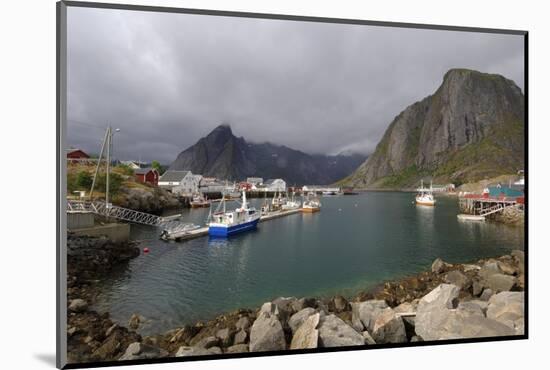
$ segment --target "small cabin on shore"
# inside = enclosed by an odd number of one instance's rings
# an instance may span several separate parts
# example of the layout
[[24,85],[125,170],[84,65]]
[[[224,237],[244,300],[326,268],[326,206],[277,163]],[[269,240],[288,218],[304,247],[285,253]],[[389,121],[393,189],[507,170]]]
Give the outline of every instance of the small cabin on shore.
[[158,186],[159,180],[159,174],[157,170],[149,167],[150,168],[139,168],[134,170],[135,177],[136,181],[142,183],[146,183],[154,186]]
[[67,158],[70,162],[74,162],[85,161],[90,159],[90,156],[82,150],[80,149],[74,148],[70,148],[72,149],[67,149]]

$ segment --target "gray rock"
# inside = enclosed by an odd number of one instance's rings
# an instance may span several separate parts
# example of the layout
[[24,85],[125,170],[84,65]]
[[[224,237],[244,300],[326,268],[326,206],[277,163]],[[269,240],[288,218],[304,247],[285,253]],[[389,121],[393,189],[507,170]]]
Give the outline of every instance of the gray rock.
[[471,284],[471,283],[470,279],[460,272],[461,271],[454,270],[446,274],[444,279],[447,283],[455,285],[461,289],[467,289]]
[[165,350],[142,344],[144,343],[135,342],[130,344],[127,348],[125,352],[119,359],[121,361],[127,360],[148,359],[165,357],[169,354]]
[[265,303],[258,317],[254,322],[251,328],[250,335],[250,341],[249,348],[250,352],[273,351],[282,350],[286,350],[286,343],[282,325],[277,316],[278,310],[274,304],[270,303]]
[[431,267],[432,272],[438,274],[445,272],[447,265],[441,258],[438,258],[434,260]]
[[309,307],[303,309],[291,316],[289,320],[288,319],[288,324],[292,332],[295,333],[296,331],[307,318],[312,315],[316,312],[315,309]]
[[315,308],[316,306],[316,300],[313,298],[309,298],[305,297],[299,299],[292,303],[292,307],[294,311],[294,312],[298,312],[305,308],[312,307],[310,308]]
[[404,322],[401,317],[396,314],[391,308],[386,308],[376,318],[373,329],[372,336],[377,343],[403,343],[407,341],[407,339]]
[[450,285],[445,287],[443,283],[437,288],[421,299],[417,312],[416,325],[415,329],[417,334],[424,340],[434,340],[468,338],[474,338],[498,336],[512,335],[514,330],[495,320],[489,319],[485,317],[481,307],[471,302],[461,302],[458,306],[456,310],[452,308],[458,294],[458,287]]
[[237,330],[247,330],[250,326],[251,325],[250,320],[247,316],[243,316],[236,322],[235,326]]
[[115,329],[119,327],[117,323],[114,323],[113,325],[109,327],[105,333],[105,337],[106,337],[110,336]]
[[128,324],[129,328],[133,330],[137,330],[139,328],[140,324],[144,323],[147,320],[142,316],[134,313],[130,318]]
[[480,266],[471,264],[464,264],[463,266],[464,272],[474,271],[478,271],[482,268]]
[[71,300],[69,305],[68,310],[74,312],[83,312],[87,310],[88,306],[87,302],[85,300],[81,299],[77,298],[79,299],[75,299]]
[[370,345],[376,344],[376,341],[372,337],[368,331],[363,331],[362,335],[365,341],[365,344]]
[[220,339],[214,336],[210,336],[202,339],[195,345],[196,347],[208,349],[212,347],[217,346],[220,344]]
[[319,332],[316,328],[319,323],[320,317],[320,313],[315,313],[307,318],[299,327],[294,334],[290,345],[290,349],[298,349],[317,348],[318,344]]
[[367,300],[369,301],[362,302],[352,303],[352,324],[355,330],[362,332],[366,329],[372,333],[374,329],[374,323],[377,316],[385,309],[389,307],[386,302],[382,300]]
[[524,251],[519,250],[515,250],[511,252],[511,256],[513,257],[515,262],[517,263],[519,268],[522,273],[524,272]]
[[515,267],[510,264],[503,261],[498,261],[498,265],[500,269],[504,274],[511,275],[516,275],[518,271],[517,270]]
[[364,345],[365,341],[362,335],[360,334],[342,320],[333,314],[329,315],[321,315],[318,328],[319,334],[319,347],[326,347],[351,346],[358,345]]
[[481,268],[478,274],[482,279],[483,280],[487,280],[490,276],[494,274],[498,274],[502,273],[502,272],[499,267],[497,262],[493,260],[485,262],[485,263]]
[[221,354],[222,352],[220,348],[218,347],[212,347],[207,349],[205,348],[197,347],[181,346],[176,353],[175,356],[176,357],[199,356],[217,354]]
[[425,340],[434,340],[440,337],[439,329],[447,319],[449,309],[452,309],[457,301],[459,290],[457,286],[446,284],[441,284],[421,299],[417,308],[417,314],[415,320],[415,333]]
[[293,304],[298,300],[294,297],[280,297],[276,299],[271,302],[276,305],[278,309],[279,313],[278,314],[279,318],[283,323],[287,321],[290,316],[295,313],[294,309],[293,308]]
[[484,288],[482,295],[481,293],[480,299],[484,301],[488,301],[491,297],[494,294],[492,290],[488,288],[486,288],[485,290]]
[[479,281],[474,281],[472,284],[472,293],[474,296],[478,296],[482,293],[483,289],[484,288],[482,283]]
[[417,336],[412,336],[410,341],[411,343],[414,342],[419,342],[423,341],[421,337]]
[[246,343],[247,337],[248,339],[248,334],[246,331],[246,330],[241,329],[235,334],[234,341],[234,345],[242,344]]
[[488,303],[489,302],[478,299],[480,300],[475,299],[477,300],[473,300],[469,301],[469,303],[477,305],[480,308],[484,315],[486,315],[488,307]]
[[236,333],[232,330],[228,328],[225,328],[221,329],[216,332],[216,336],[220,341],[222,346],[225,347],[231,346],[233,343],[233,338],[235,334]]
[[488,301],[487,317],[495,320],[515,330],[519,327],[522,334],[523,334],[524,320],[524,292],[502,292],[492,296]]
[[227,348],[226,353],[239,353],[248,352],[249,350],[248,345],[246,344],[237,344]]
[[336,296],[331,299],[331,303],[330,305],[334,312],[340,313],[349,310],[350,308],[349,302],[342,296]]
[[466,301],[468,302],[461,302],[458,304],[457,311],[459,311],[463,314],[468,316],[472,316],[476,315],[479,316],[484,317],[485,315],[481,306],[471,301]]
[[490,275],[486,280],[484,284],[488,287],[493,291],[497,293],[499,292],[511,290],[516,284],[516,278],[508,275],[498,273]]

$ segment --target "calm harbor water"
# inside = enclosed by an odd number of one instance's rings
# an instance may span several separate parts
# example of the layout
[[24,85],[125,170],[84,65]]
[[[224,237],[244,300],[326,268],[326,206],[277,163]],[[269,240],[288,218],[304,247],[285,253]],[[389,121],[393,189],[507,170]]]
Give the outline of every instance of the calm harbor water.
[[[140,248],[149,247],[150,253],[141,255],[101,284],[101,291],[96,308],[110,312],[114,320],[125,323],[134,312],[143,316],[149,320],[139,331],[143,334],[157,333],[188,323],[205,320],[240,307],[253,307],[278,296],[326,296],[336,294],[350,295],[373,286],[385,280],[394,279],[419,272],[430,267],[431,262],[438,257],[451,262],[465,262],[503,254],[515,249],[523,249],[524,239],[523,228],[491,223],[464,223],[457,220],[458,207],[456,198],[439,197],[436,207],[420,207],[412,204],[413,193],[374,192],[353,196],[322,197],[323,210],[315,214],[297,214],[259,224],[258,230],[233,237],[227,240],[202,238],[180,243],[168,243],[158,240],[158,229],[132,225],[132,239],[141,240]],[[184,210],[184,219],[203,224],[208,213],[208,209]],[[262,200],[252,200],[258,208]],[[234,208],[237,203],[228,203],[228,208]]]

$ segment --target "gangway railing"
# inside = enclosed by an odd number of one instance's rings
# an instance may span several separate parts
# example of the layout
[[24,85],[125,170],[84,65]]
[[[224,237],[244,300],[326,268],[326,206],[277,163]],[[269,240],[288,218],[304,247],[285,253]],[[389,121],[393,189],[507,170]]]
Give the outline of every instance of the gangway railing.
[[100,201],[85,201],[67,200],[67,213],[77,213],[88,212],[107,217],[110,217],[129,222],[157,227],[161,227],[166,230],[180,229],[192,224],[176,220],[175,220],[173,216],[165,218],[160,216],[155,215],[122,207],[117,206]]

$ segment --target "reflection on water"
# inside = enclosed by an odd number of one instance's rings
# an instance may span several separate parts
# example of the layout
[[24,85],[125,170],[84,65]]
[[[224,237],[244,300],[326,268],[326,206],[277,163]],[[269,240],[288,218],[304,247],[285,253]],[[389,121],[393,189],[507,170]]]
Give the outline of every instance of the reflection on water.
[[[428,268],[437,256],[452,262],[465,262],[502,254],[514,249],[523,249],[523,228],[513,227],[492,223],[465,223],[457,221],[458,206],[455,198],[440,197],[436,207],[423,207],[413,204],[414,195],[406,193],[368,193],[355,196],[326,197],[322,199],[323,207],[321,212],[314,214],[297,214],[261,223],[256,230],[225,239],[205,237],[181,243],[166,243],[158,240],[158,230],[147,226],[132,225],[132,238],[141,241],[140,248],[148,247],[150,252],[131,261],[127,267],[115,272],[102,286],[97,309],[110,311],[114,319],[126,323],[133,312],[144,316],[151,321],[140,330],[144,334],[159,332],[178,325],[211,318],[216,315],[241,307],[254,307],[277,296],[316,296],[342,293],[350,295],[384,280],[397,278]],[[210,209],[184,209],[182,219],[202,225]],[[263,200],[253,199],[252,203],[258,208]]]

